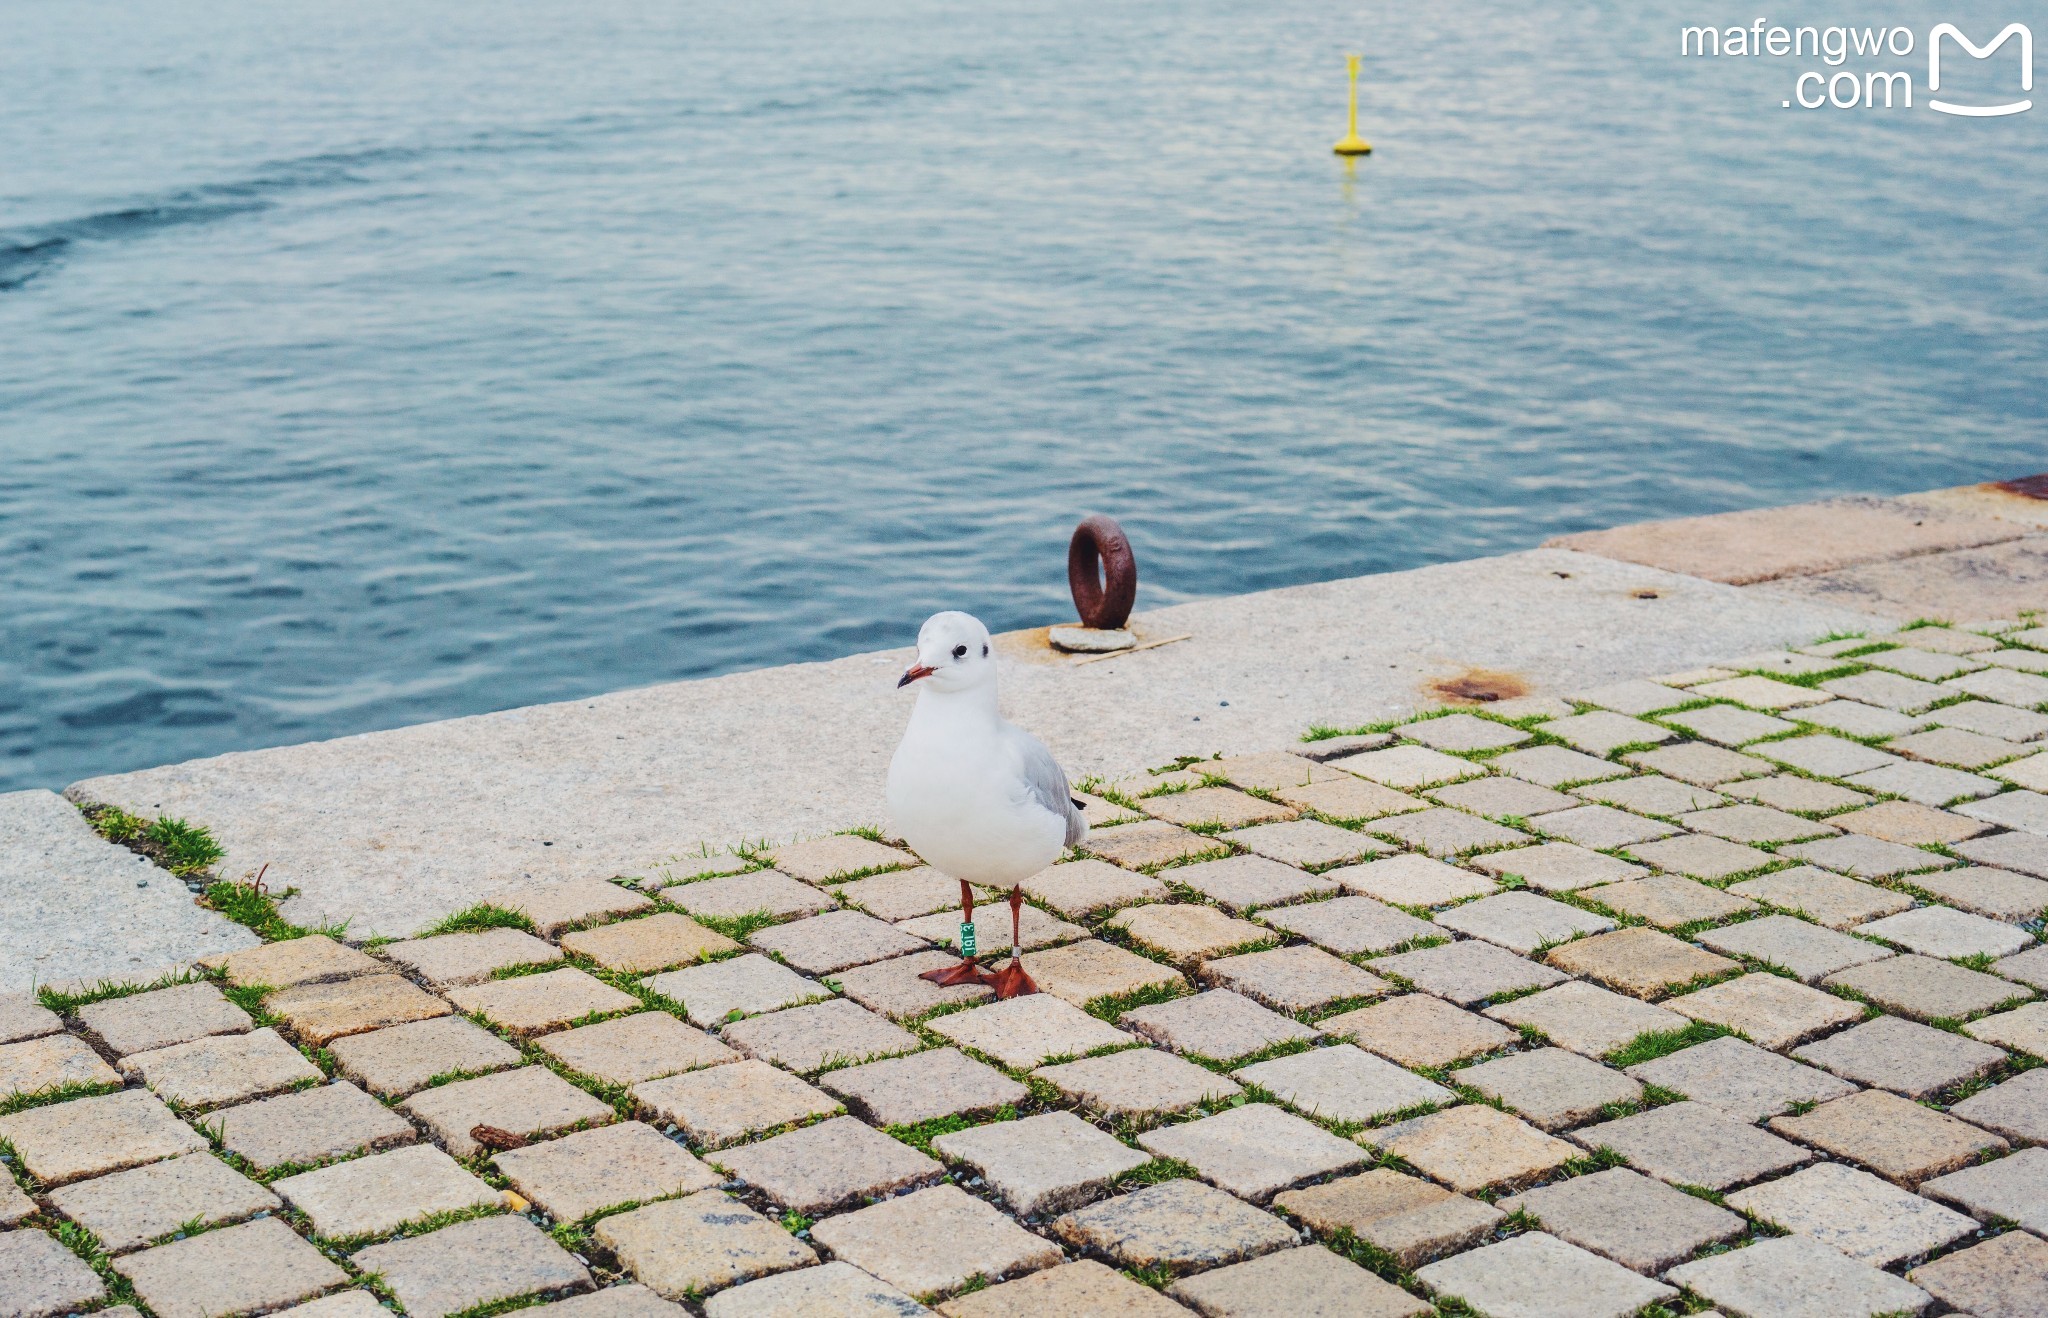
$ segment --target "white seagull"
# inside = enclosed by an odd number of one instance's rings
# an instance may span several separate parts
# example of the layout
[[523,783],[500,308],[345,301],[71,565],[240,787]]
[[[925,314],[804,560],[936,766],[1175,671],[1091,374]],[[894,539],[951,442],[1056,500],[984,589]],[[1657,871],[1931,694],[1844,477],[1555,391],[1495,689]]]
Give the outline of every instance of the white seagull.
[[[1038,992],[1017,955],[1021,935],[1022,879],[1045,869],[1087,835],[1082,805],[1071,796],[1066,776],[1043,742],[1002,718],[997,705],[997,668],[989,633],[980,621],[962,611],[933,614],[920,629],[916,658],[896,685],[923,682],[904,736],[890,763],[886,799],[898,832],[925,862],[962,883],[961,963],[921,976],[939,984],[992,983],[999,999]],[[1008,889],[1013,922],[1011,965],[991,976],[975,963],[972,884]]]

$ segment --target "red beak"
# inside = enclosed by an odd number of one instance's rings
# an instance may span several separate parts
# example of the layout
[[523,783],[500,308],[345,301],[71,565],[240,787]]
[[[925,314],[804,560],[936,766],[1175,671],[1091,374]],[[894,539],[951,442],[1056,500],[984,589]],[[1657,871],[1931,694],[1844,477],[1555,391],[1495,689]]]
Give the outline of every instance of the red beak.
[[935,671],[931,666],[913,665],[904,672],[896,686],[900,688],[910,684],[915,681],[932,675]]

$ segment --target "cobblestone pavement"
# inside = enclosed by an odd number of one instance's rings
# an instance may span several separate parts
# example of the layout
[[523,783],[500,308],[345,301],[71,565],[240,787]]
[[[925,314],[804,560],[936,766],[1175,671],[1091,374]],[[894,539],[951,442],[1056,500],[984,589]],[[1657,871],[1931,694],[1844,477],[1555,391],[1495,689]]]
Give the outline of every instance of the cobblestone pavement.
[[[2048,629],[2026,619],[1841,639],[1597,690],[1454,710],[1228,759],[1192,759],[1128,781],[1086,784],[1094,830],[1082,851],[1030,881],[1023,960],[1045,993],[998,1004],[916,978],[951,957],[957,887],[887,841],[849,833],[680,867],[647,883],[555,882],[453,918],[444,933],[360,947],[284,924],[259,892],[221,903],[267,940],[186,983],[0,1001],[0,1317],[111,1313],[441,1318],[526,1308],[558,1318],[828,1314],[1463,1314],[2040,1315],[2048,1304],[2048,949]],[[1008,955],[1006,910],[979,921],[984,954]]]

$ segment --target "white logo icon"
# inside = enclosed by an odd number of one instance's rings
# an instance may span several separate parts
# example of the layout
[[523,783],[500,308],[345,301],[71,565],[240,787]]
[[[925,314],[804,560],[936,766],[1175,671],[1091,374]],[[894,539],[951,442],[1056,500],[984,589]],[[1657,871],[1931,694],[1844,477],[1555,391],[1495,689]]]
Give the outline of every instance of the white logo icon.
[[[1929,63],[1928,90],[1937,92],[1941,86],[1941,41],[1944,36],[1952,37],[1965,53],[1976,59],[1986,59],[2017,34],[2021,66],[2021,91],[2031,92],[2033,80],[2032,39],[2030,29],[2017,21],[2006,26],[1993,40],[1982,46],[1975,44],[1953,24],[1943,23],[1933,28],[1929,35],[1928,53]],[[2028,111],[2032,106],[2031,98],[1989,106],[1961,105],[1930,98],[1928,108],[1947,114],[1970,117],[1997,117]]]

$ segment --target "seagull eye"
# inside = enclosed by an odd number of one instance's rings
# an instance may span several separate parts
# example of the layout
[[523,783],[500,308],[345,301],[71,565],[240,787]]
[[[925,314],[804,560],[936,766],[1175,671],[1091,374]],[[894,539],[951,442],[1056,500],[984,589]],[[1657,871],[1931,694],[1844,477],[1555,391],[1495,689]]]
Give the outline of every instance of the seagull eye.
[[982,657],[988,657],[990,652],[988,644],[984,643],[981,649]]
[[955,646],[952,652],[954,659],[963,658],[967,652],[967,648],[964,644]]

